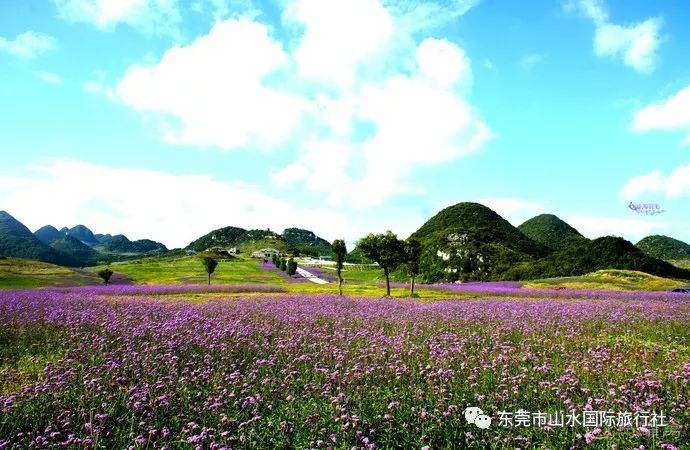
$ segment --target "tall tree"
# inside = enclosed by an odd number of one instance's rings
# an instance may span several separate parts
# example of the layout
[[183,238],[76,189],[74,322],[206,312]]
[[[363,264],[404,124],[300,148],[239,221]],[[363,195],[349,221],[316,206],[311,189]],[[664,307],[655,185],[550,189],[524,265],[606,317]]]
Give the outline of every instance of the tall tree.
[[102,279],[103,279],[106,286],[109,284],[110,279],[114,272],[109,268],[105,268],[97,273],[98,276]]
[[390,273],[396,269],[405,259],[405,253],[404,242],[398,239],[396,235],[390,231],[383,234],[370,234],[358,241],[357,246],[366,256],[377,263],[383,269],[386,280],[386,296],[390,298]]
[[410,295],[414,296],[415,281],[416,277],[419,273],[422,248],[420,241],[414,238],[409,238],[405,243],[405,261],[411,280]]
[[211,281],[211,276],[214,272],[218,264],[218,263],[214,258],[210,257],[206,256],[208,257],[204,257],[202,261],[206,271],[208,275],[208,284],[210,287]]
[[342,270],[345,258],[347,254],[346,244],[345,244],[344,240],[337,240],[333,241],[332,247],[334,256],[336,264],[336,271],[338,279],[338,283],[339,295],[341,296],[343,295],[342,284],[343,286]]

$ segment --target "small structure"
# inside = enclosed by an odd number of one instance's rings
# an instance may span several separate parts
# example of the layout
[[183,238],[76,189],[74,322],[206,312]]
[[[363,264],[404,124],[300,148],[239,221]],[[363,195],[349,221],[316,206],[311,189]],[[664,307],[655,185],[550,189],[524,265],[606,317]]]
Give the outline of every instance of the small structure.
[[186,250],[186,252],[187,256],[191,256],[196,255],[196,251],[192,250]]
[[252,259],[253,258],[257,258],[270,259],[275,255],[280,257],[281,253],[279,250],[272,248],[265,248],[256,251],[251,254]]

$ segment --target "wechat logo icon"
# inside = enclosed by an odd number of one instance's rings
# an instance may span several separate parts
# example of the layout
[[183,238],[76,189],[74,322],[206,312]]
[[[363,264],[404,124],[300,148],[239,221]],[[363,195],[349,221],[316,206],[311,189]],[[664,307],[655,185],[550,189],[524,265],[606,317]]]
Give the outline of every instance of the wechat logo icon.
[[481,409],[477,407],[467,407],[464,412],[465,419],[470,423],[474,424],[480,429],[487,430],[490,426],[492,421],[491,417],[485,415]]

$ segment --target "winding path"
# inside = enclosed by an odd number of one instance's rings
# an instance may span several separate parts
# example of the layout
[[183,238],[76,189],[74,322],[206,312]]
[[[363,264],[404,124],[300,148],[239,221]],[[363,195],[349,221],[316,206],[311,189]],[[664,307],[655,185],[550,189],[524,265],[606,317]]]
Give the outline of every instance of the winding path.
[[317,284],[329,284],[329,282],[328,281],[318,277],[310,272],[300,267],[297,267],[296,271],[297,273],[305,278],[310,281]]

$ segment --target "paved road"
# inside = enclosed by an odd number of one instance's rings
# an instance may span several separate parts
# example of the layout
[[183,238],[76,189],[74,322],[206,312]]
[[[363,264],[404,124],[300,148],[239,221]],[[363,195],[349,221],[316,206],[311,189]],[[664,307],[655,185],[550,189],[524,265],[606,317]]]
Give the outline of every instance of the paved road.
[[328,281],[318,277],[310,272],[300,267],[297,267],[297,273],[312,282],[318,284],[329,284],[329,282]]

